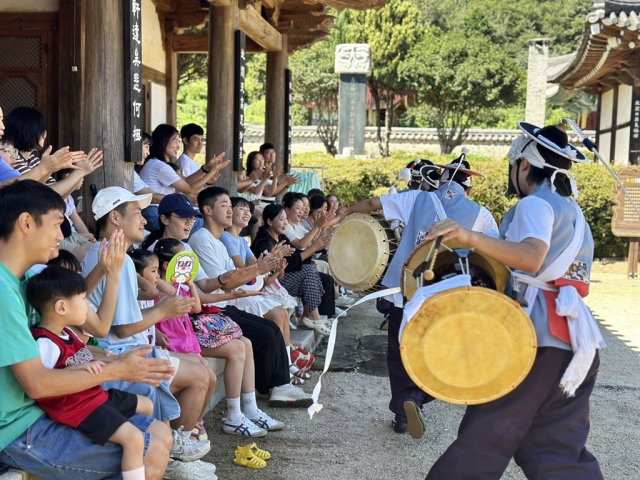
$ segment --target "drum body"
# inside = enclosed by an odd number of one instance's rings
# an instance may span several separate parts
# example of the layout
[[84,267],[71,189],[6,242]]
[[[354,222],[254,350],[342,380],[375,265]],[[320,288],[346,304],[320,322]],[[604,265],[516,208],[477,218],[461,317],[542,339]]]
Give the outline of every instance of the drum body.
[[429,285],[457,273],[461,273],[461,267],[467,265],[467,260],[456,257],[456,252],[460,252],[464,255],[468,254],[468,266],[477,274],[472,285],[487,287],[504,294],[510,275],[509,269],[503,264],[487,256],[475,251],[471,253],[470,247],[456,240],[452,240],[440,245],[433,271],[436,277],[431,281],[423,281],[421,276],[415,277],[414,274],[424,262],[428,264],[434,253],[432,247],[435,241],[425,242],[417,246],[408,257],[403,267],[400,282],[402,293],[406,301],[410,301],[418,288]]
[[397,248],[396,238],[389,225],[380,214],[367,214],[355,213],[348,216],[340,225],[333,234],[329,248],[328,261],[332,277],[341,285],[353,291],[369,293],[383,288],[380,283]]
[[407,373],[422,390],[439,399],[450,403],[469,405],[485,403],[501,397],[513,390],[524,380],[531,368],[535,359],[537,345],[535,330],[530,320],[519,304],[501,293],[482,287],[463,287],[444,291],[426,300],[404,328],[400,346],[401,356]]

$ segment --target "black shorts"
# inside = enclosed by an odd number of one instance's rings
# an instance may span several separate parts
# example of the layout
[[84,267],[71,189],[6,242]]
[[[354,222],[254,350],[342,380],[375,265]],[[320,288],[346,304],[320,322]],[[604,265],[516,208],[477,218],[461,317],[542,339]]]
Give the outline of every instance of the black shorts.
[[128,419],[136,414],[138,403],[137,395],[115,389],[108,389],[108,400],[98,407],[84,420],[76,428],[93,442],[100,445],[104,445],[120,426],[129,420]]

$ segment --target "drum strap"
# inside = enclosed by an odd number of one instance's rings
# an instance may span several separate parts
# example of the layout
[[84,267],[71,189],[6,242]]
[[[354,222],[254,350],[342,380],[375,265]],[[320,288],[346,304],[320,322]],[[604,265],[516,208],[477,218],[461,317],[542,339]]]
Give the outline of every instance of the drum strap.
[[435,192],[428,192],[430,198],[436,211],[436,221],[441,221],[448,218],[441,201],[438,197]]

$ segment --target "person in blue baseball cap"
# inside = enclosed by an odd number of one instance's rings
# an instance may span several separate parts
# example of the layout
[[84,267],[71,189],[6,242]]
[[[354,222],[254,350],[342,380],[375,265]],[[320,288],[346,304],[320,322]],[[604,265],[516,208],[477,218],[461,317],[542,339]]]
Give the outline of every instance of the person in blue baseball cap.
[[202,219],[202,216],[198,209],[192,204],[188,197],[182,194],[169,194],[162,199],[158,207],[159,221],[159,228],[151,233],[142,244],[142,248],[152,249],[158,240],[164,238],[173,238],[186,241],[192,232],[197,221]]

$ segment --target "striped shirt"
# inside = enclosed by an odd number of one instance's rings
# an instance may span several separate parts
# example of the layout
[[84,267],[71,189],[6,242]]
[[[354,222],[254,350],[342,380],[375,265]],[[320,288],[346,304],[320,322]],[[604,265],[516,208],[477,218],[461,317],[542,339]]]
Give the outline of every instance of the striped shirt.
[[[15,164],[13,168],[19,172],[21,176],[22,175],[30,171],[41,163],[40,158],[36,154],[32,152],[27,160],[21,153],[18,153]],[[57,182],[50,176],[45,183],[47,185],[52,185]]]

